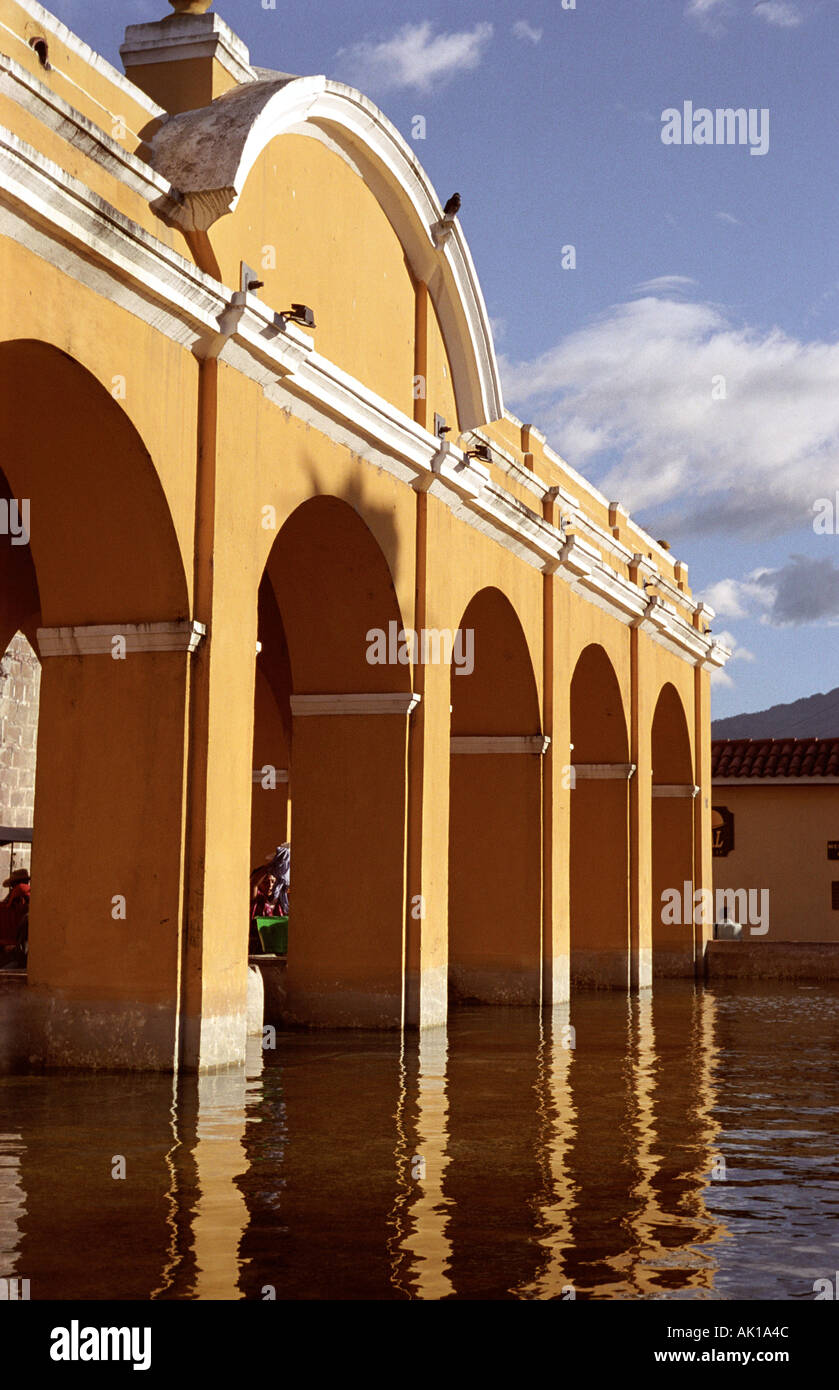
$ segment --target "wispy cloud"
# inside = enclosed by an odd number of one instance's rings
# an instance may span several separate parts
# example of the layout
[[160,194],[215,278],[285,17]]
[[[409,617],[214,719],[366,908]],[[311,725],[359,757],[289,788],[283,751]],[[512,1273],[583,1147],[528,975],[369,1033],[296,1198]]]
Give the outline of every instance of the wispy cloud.
[[694,21],[706,32],[714,36],[718,36],[724,32],[723,19],[730,10],[730,0],[688,0],[685,10],[685,16]]
[[725,211],[719,211],[715,213],[715,218],[730,225],[737,226],[741,226],[742,224],[738,218],[731,214]]
[[673,295],[690,283],[687,276],[663,277],[640,286],[641,299],[616,305],[598,320],[568,336],[532,362],[503,361],[506,394],[513,409],[536,419],[568,462],[597,477],[603,490],[635,509],[656,509],[655,525],[665,534],[726,532],[752,537],[784,534],[812,523],[815,498],[833,495],[839,473],[839,342],[801,340],[778,329],[763,330],[735,323],[718,305],[685,301]]
[[635,286],[632,292],[636,294],[650,295],[674,295],[686,291],[690,287],[698,283],[690,277],[676,274],[658,276],[644,281]]
[[520,19],[513,24],[512,31],[514,36],[518,39],[528,41],[535,45],[539,44],[543,36],[543,30],[531,24],[526,19]]
[[461,73],[476,70],[495,32],[492,23],[480,22],[470,30],[435,33],[431,20],[415,24],[406,24],[389,38],[378,41],[365,40],[340,50],[337,55],[338,70],[353,84],[364,89],[378,90],[404,88],[426,92]]
[[754,653],[740,643],[734,634],[726,630],[715,634],[717,638],[731,653],[726,669],[712,671],[711,676],[711,684],[724,687],[734,687],[734,679],[730,672],[731,663],[738,660],[749,662],[755,662]]
[[756,0],[753,9],[755,16],[774,26],[787,28],[796,27],[803,23],[804,16],[797,6],[789,0]]
[[684,13],[686,17],[694,22],[705,32],[714,37],[719,37],[726,32],[726,21],[735,16],[746,17],[750,14],[768,24],[780,28],[794,28],[804,23],[805,15],[799,0],[687,0]]

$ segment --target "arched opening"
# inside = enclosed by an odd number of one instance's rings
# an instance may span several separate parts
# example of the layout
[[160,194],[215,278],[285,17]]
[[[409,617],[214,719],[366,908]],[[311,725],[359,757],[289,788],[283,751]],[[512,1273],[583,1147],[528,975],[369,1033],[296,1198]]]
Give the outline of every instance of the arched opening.
[[[172,1067],[176,1056],[182,882],[187,652],[141,649],[131,636],[132,625],[185,620],[189,610],[185,573],[170,511],[151,458],[130,419],[97,379],[69,355],[42,341],[18,340],[0,344],[0,517],[0,652],[20,633],[43,661],[37,736],[28,975],[32,1020],[40,1006],[49,1013],[48,1061],[71,1064],[78,1060],[119,1065],[141,1053],[149,1066]],[[45,1032],[35,1022],[30,1052],[39,1055]],[[106,635],[130,633],[119,651]],[[27,535],[13,526],[11,518],[25,518]],[[124,1004],[136,1004],[129,1028]]]
[[[408,715],[412,704],[410,664],[367,658],[384,654],[369,634],[383,633],[386,658],[388,637],[403,627],[389,566],[376,539],[351,505],[334,496],[319,496],[300,505],[283,524],[269,554],[259,592],[257,677],[254,750],[270,746],[287,759],[288,783],[279,783],[275,811],[254,813],[253,849],[260,859],[285,828],[291,842],[291,889],[282,1021],[309,1025],[399,1027],[403,1020]],[[275,797],[276,792],[260,790],[256,796]],[[289,808],[284,822],[283,797]]]
[[620,688],[612,665],[603,648],[595,644],[586,647],[576,665],[571,685],[571,735],[574,774],[570,804],[570,932],[572,985],[628,989],[630,984],[629,881],[628,850],[629,822],[628,788],[630,772],[627,728]]
[[693,976],[695,952],[693,914],[693,797],[695,793],[692,752],[687,722],[681,700],[674,686],[668,683],[662,688],[655,710],[651,734],[652,778],[652,848],[653,974],[660,976]]
[[541,727],[537,688],[526,638],[511,603],[498,589],[486,588],[473,597],[460,621],[466,653],[472,643],[474,668],[453,663],[451,679],[451,740],[449,863],[449,996],[452,1003],[471,1000],[490,1003],[531,1004],[541,1000]]

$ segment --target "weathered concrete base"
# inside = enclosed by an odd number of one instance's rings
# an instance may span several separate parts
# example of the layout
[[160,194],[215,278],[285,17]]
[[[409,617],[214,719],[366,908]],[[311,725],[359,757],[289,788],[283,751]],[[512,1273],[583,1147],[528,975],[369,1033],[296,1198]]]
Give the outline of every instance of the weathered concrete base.
[[222,1015],[204,1015],[198,1020],[188,1019],[182,1024],[184,1034],[181,1048],[180,1065],[183,1070],[200,1072],[243,1065],[246,1056],[248,1023],[247,1002],[241,1011]]
[[570,956],[565,953],[550,958],[546,963],[544,978],[544,1004],[549,1007],[567,1004],[570,999],[571,983]]
[[345,988],[338,980],[329,988],[296,988],[288,973],[285,984],[286,996],[280,1022],[283,1026],[325,1028],[402,1029],[402,994],[383,990],[378,992]]
[[417,1028],[421,1030],[438,1027],[446,1024],[448,1001],[448,971],[446,965],[423,970],[420,974],[409,972],[406,979],[406,1027]]
[[454,1004],[472,1002],[509,1005],[539,1005],[541,996],[541,981],[539,972],[529,969],[516,970],[511,968],[495,969],[490,967],[450,966],[448,973],[449,998]]
[[633,990],[641,991],[651,989],[653,981],[653,954],[651,949],[643,948],[638,951],[636,956],[630,960],[631,980],[631,986]]
[[796,942],[728,941],[712,940],[707,943],[705,951],[705,973],[708,980],[731,979],[825,980],[839,980],[839,942]]
[[571,955],[571,978],[572,988],[614,989],[626,992],[630,989],[630,964],[628,951],[602,950],[574,950]]
[[283,956],[254,956],[249,957],[249,966],[260,974],[263,988],[263,1024],[270,1024],[275,1027],[280,1026],[285,1011],[287,994],[286,985],[287,958]]
[[695,978],[696,968],[692,954],[682,951],[673,951],[655,950],[653,954],[653,968],[652,973],[654,978]]
[[179,1059],[177,1011],[173,1005],[80,998],[19,985],[0,988],[0,1070],[28,1067],[174,1072],[179,1069],[201,1071],[220,1069],[245,1062],[247,1017],[245,1013],[216,1018],[205,1018],[191,1032],[193,1051],[186,1049]]
[[259,969],[254,965],[249,964],[248,973],[247,1016],[247,1033],[248,1037],[262,1034],[264,1016],[264,993],[263,978]]
[[65,1068],[172,1071],[176,1068],[177,1027],[175,1010],[172,1006],[77,999],[29,988],[0,996],[0,1067],[33,1065],[54,1068]]

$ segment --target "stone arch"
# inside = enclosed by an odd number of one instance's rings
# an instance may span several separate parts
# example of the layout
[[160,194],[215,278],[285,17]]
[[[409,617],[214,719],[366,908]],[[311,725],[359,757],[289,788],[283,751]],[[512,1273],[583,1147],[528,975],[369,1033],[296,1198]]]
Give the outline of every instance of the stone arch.
[[322,77],[279,77],[237,86],[204,108],[175,115],[164,122],[152,139],[150,161],[183,194],[184,202],[174,216],[186,230],[206,230],[223,215],[234,210],[251,169],[271,141],[279,134],[292,133],[329,141],[355,165],[379,201],[402,244],[415,278],[427,284],[437,312],[452,365],[459,420],[464,431],[504,415],[500,378],[487,311],[468,246],[457,222],[446,224],[443,241],[438,232],[444,211],[429,179],[403,137],[370,100],[349,87]]
[[570,805],[570,931],[572,984],[629,989],[630,979],[629,874],[629,746],[624,701],[615,670],[602,645],[589,644],[579,656],[571,682],[571,732],[573,771]]
[[681,697],[672,683],[666,683],[660,691],[654,714],[651,733],[652,785],[652,848],[653,974],[661,976],[691,976],[695,969],[695,936],[693,920],[694,824],[694,767],[689,727]]
[[402,1023],[405,934],[405,843],[408,717],[413,703],[410,664],[368,661],[372,632],[382,631],[386,643],[403,625],[389,566],[373,534],[352,506],[336,496],[317,496],[304,502],[286,519],[269,553],[260,587],[258,675],[269,685],[275,708],[275,729],[282,732],[288,755],[292,881],[286,997],[281,1015],[286,1022],[343,1026],[399,1027]]
[[[50,1009],[49,1061],[70,1063],[91,1054],[119,1065],[127,1052],[168,1069],[177,1055],[178,963],[181,947],[189,608],[186,572],[166,496],[144,441],[116,400],[79,361],[51,344],[30,339],[0,342],[0,450],[3,494],[29,506],[29,545],[13,546],[9,534],[0,535],[0,562],[2,631],[21,627],[43,660],[37,750],[29,967],[30,999]],[[126,1042],[124,1006],[128,997],[137,1003],[134,1035]],[[126,637],[125,659],[113,659],[112,635]],[[119,925],[111,912],[115,894],[128,905]],[[167,624],[170,630],[162,646],[151,624]]]
[[501,1003],[538,1003],[541,998],[541,755],[543,748],[538,691],[527,639],[512,604],[500,590],[490,587],[477,592],[466,608],[459,627],[474,643],[474,669],[469,673],[453,664],[451,679],[451,741],[449,860],[449,998]]

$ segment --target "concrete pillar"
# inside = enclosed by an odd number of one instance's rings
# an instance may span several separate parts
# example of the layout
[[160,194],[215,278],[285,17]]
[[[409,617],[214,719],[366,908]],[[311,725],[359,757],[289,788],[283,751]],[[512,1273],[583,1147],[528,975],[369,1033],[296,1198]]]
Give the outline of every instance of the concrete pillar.
[[650,738],[652,711],[649,689],[653,674],[646,643],[642,637],[640,624],[630,629],[631,655],[630,760],[637,770],[629,783],[629,882],[630,904],[630,971],[632,989],[639,990],[650,988],[652,983],[652,948],[653,916],[657,906],[651,898],[652,821],[651,798],[652,767]]
[[193,623],[49,629],[38,632],[43,665],[32,873],[27,1038],[21,1042],[41,1063],[171,1070],[178,1065],[181,1017],[182,891],[185,850],[187,710],[191,649],[201,637]]
[[[571,629],[568,619],[569,589],[554,573],[546,573],[543,579],[543,625],[542,728],[550,740],[543,759],[542,779],[542,1001],[547,1006],[561,1005],[570,999],[570,867],[568,850],[570,830],[570,681],[568,675],[568,645]],[[557,494],[551,489],[542,503],[544,519],[551,525],[559,526],[560,512]]]

